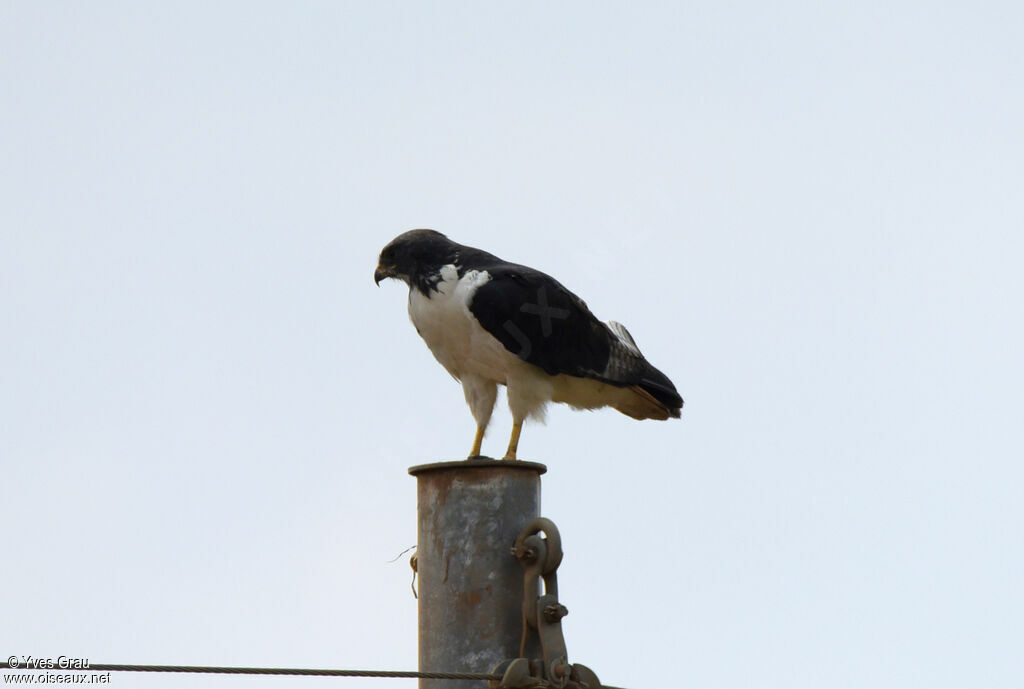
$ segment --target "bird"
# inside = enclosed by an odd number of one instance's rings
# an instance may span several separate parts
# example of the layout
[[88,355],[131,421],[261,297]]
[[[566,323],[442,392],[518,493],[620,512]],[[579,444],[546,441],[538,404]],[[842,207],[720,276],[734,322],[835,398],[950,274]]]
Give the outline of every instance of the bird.
[[384,279],[397,279],[409,286],[408,311],[411,322],[439,363],[460,383],[477,427],[468,459],[481,458],[482,442],[491,418],[499,386],[504,386],[514,424],[504,460],[516,460],[522,427],[527,418],[543,421],[548,402],[564,403],[579,411],[610,407],[636,420],[680,418],[683,400],[670,379],[646,360],[626,327],[615,321],[601,322],[584,301],[552,277],[536,269],[503,260],[483,250],[459,244],[431,229],[416,229],[401,233],[381,250],[373,281],[379,286]]

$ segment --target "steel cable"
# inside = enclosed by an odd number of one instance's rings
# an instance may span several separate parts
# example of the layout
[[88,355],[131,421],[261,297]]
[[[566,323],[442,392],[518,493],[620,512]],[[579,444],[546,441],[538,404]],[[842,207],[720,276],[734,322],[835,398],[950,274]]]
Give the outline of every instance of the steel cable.
[[121,672],[145,672],[211,674],[272,675],[360,677],[472,680],[501,680],[503,675],[488,673],[472,673],[363,670],[234,667],[196,666],[113,664],[102,664],[92,663],[86,668],[76,668],[24,667],[21,663],[13,664],[8,660],[2,663],[1,668],[22,671],[34,671],[45,670],[49,671],[100,672],[106,671]]

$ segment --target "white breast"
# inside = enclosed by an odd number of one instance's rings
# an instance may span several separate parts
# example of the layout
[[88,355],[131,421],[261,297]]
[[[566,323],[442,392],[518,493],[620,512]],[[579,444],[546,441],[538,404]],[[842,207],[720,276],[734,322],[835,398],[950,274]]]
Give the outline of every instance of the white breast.
[[409,317],[437,360],[458,380],[468,374],[475,374],[504,385],[509,368],[517,367],[523,362],[506,350],[502,344],[481,327],[468,309],[475,291],[491,279],[487,271],[468,271],[460,280],[455,265],[446,265],[441,270],[441,280],[429,297],[414,288],[409,291]]

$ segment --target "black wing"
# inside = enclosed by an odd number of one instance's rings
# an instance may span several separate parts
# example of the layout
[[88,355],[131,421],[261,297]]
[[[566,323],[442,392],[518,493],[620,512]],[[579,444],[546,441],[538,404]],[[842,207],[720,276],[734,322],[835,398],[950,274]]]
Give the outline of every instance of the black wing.
[[610,356],[611,344],[606,328],[589,310],[582,300],[548,275],[523,266],[506,264],[486,269],[492,278],[477,290],[470,305],[470,310],[483,327],[509,350],[524,360],[538,366],[551,375],[563,373],[576,376],[594,377],[604,372]]
[[619,386],[640,386],[668,407],[676,417],[683,402],[669,379],[646,361],[624,327],[614,323],[617,333],[596,318],[583,301],[553,278],[539,271],[515,264],[500,264],[485,267],[492,278],[477,290],[470,305],[471,312],[484,328],[518,357],[541,368],[550,375],[564,374],[595,379]]

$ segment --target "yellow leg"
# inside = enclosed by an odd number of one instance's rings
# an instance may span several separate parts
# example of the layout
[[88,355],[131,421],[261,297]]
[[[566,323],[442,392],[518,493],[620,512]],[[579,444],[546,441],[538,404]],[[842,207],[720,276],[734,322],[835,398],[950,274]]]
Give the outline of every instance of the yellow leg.
[[522,427],[522,422],[517,423],[513,423],[512,432],[507,452],[503,459],[506,460],[516,460],[516,453],[519,439]]
[[480,456],[483,437],[485,429],[479,426],[478,425],[472,449],[468,458],[472,458]]

